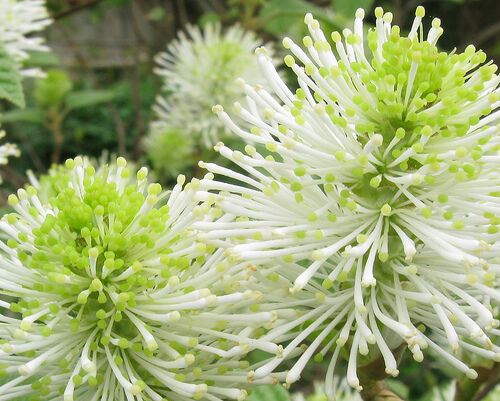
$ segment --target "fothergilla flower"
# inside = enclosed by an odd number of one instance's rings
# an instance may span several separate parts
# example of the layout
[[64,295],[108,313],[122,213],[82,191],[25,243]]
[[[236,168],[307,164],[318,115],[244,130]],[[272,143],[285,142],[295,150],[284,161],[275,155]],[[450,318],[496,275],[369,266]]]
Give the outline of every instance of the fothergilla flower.
[[[376,8],[376,26],[364,36],[363,24],[364,12],[358,9],[353,30],[331,33],[331,43],[310,13],[304,18],[311,34],[303,39],[304,49],[286,37],[282,44],[294,54],[285,57],[285,63],[296,74],[299,88],[294,94],[279,77],[264,49],[257,51],[261,67],[273,92],[244,84],[248,105],[234,104],[233,112],[253,128],[248,130],[233,121],[219,104],[213,110],[223,122],[250,145],[245,147],[246,155],[219,143],[215,148],[245,171],[245,175],[210,163],[200,163],[210,171],[231,178],[230,184],[206,179],[201,184],[209,191],[219,191],[216,204],[226,212],[220,221],[195,223],[207,241],[233,237],[228,253],[233,261],[244,260],[265,266],[272,260],[282,259],[282,267],[273,271],[290,282],[290,302],[305,296],[300,290],[321,292],[320,299],[328,298],[323,290],[329,291],[337,313],[325,310],[323,331],[346,335],[330,345],[334,353],[343,345],[349,346],[348,382],[355,388],[362,389],[356,374],[357,354],[384,355],[387,373],[397,375],[397,367],[382,333],[396,334],[397,344],[406,341],[416,360],[422,360],[426,346],[473,379],[477,374],[460,359],[470,353],[498,361],[500,350],[494,340],[499,333],[495,317],[500,296],[498,286],[500,187],[498,119],[500,115],[497,67],[471,45],[462,52],[439,52],[436,43],[443,31],[437,18],[426,35],[422,25],[425,10],[418,6],[412,28],[406,37],[392,24],[392,14]],[[319,309],[307,300],[313,319],[318,319]],[[307,362],[315,348],[311,345],[300,364]],[[300,328],[298,321],[287,326],[291,331]],[[267,374],[272,369],[262,368],[255,376]],[[298,374],[289,375],[288,382],[296,381]]]
[[194,181],[185,185],[182,175],[171,192],[164,192],[159,184],[147,184],[147,169],[143,168],[134,175],[123,158],[97,169],[88,160],[78,157],[66,161],[66,167],[57,170],[51,186],[54,197],[43,203],[32,185],[8,197],[14,212],[4,216],[0,222],[0,230],[5,240],[0,243],[0,375],[8,378],[0,387],[0,401],[28,395],[34,399],[95,400],[219,400],[223,398],[243,399],[247,393],[239,385],[246,382],[248,363],[239,359],[254,347],[277,354],[281,349],[271,342],[256,339],[253,334],[260,327],[276,319],[275,313],[252,311],[252,306],[261,295],[239,285],[245,278],[225,261],[223,251],[196,240],[196,232],[190,228],[193,222],[212,218],[211,202],[196,202],[194,196],[198,183]]
[[236,25],[228,28],[223,33],[219,24],[208,23],[202,30],[196,26],[187,25],[187,34],[179,32],[178,39],[169,44],[166,52],[159,53],[156,57],[158,66],[154,71],[164,80],[163,90],[166,96],[159,95],[153,109],[159,117],[151,125],[152,134],[158,136],[164,131],[170,132],[173,128],[186,136],[194,138],[197,143],[209,147],[231,134],[231,130],[216,118],[211,111],[213,104],[218,103],[229,106],[234,102],[244,98],[244,91],[235,81],[241,77],[253,85],[266,83],[260,71],[253,51],[262,44],[255,34]]

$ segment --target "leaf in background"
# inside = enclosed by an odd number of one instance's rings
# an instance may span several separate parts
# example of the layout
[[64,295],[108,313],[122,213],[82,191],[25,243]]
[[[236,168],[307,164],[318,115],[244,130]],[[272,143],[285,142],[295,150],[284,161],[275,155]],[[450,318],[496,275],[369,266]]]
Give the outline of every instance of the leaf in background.
[[[279,37],[283,37],[285,33],[296,30],[299,27],[305,30],[306,28],[303,22],[305,14],[309,12],[313,14],[322,24],[325,31],[338,30],[344,26],[327,14],[325,9],[311,4],[302,0],[271,0],[263,6],[259,16],[260,20],[266,22],[263,27],[264,30]],[[304,36],[300,32],[297,36]],[[295,40],[299,38],[291,38]]]
[[404,398],[408,398],[410,392],[408,386],[405,385],[402,381],[398,380],[390,379],[386,379],[387,383],[392,390],[403,397]]
[[0,115],[0,122],[4,123],[17,122],[29,122],[38,124],[42,124],[44,120],[44,114],[40,110],[32,108],[21,109],[23,110],[18,109],[6,112]]
[[335,11],[340,13],[345,16],[350,18],[354,18],[355,13],[358,8],[363,8],[367,12],[371,10],[374,0],[332,0],[332,6]]
[[36,80],[35,83],[34,96],[38,106],[42,108],[53,108],[57,109],[60,108],[66,96],[72,89],[73,85],[68,76],[64,71],[58,70],[49,70],[45,78]]
[[159,21],[163,20],[166,16],[166,12],[165,9],[159,6],[151,9],[147,15],[148,20],[153,21]]
[[29,52],[30,57],[27,60],[23,61],[23,67],[48,67],[55,68],[61,64],[60,60],[55,54],[51,52],[41,51],[34,52]]
[[2,44],[0,44],[0,98],[5,99],[19,107],[24,108],[25,106],[25,102],[21,80],[22,78],[20,74],[18,64],[10,55]]
[[283,386],[279,385],[267,385],[265,386],[259,386],[252,388],[252,393],[245,399],[248,401],[291,401],[291,398],[288,392]]
[[209,12],[204,14],[199,18],[198,23],[202,29],[209,23],[216,23],[220,21],[220,14],[216,13]]
[[66,98],[66,107],[70,110],[85,107],[91,106],[110,101],[117,97],[117,93],[112,90],[84,90],[80,91],[76,91],[68,94]]

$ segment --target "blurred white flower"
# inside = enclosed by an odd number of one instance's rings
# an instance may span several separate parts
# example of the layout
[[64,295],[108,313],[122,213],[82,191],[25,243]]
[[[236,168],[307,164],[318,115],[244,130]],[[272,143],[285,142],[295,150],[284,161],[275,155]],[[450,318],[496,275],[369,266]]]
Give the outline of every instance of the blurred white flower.
[[177,39],[169,44],[166,52],[159,53],[156,58],[158,65],[155,71],[163,80],[163,95],[159,95],[153,109],[159,118],[150,125],[153,132],[161,131],[168,127],[180,127],[186,136],[193,136],[197,143],[207,147],[228,136],[232,132],[211,111],[213,104],[231,105],[235,101],[242,100],[245,95],[243,89],[235,82],[240,77],[253,85],[266,83],[261,73],[254,55],[254,50],[263,43],[253,32],[245,31],[240,26],[232,26],[222,32],[219,24],[209,23],[201,31],[198,26],[188,25],[185,32],[180,32]]
[[[0,165],[6,165],[8,162],[8,157],[12,156],[16,157],[20,157],[20,152],[16,145],[14,144],[9,143],[5,143],[5,144],[0,145]],[[4,130],[0,130],[0,138],[4,138],[6,134]],[[0,177],[0,181],[1,183],[1,179]]]
[[[32,33],[43,30],[46,26],[52,23],[47,11],[44,0],[0,0],[0,42],[4,45],[11,56],[16,60],[21,62],[29,57],[29,51],[46,51],[49,49],[43,43],[43,38],[34,36],[31,36]],[[21,72],[25,75],[29,75],[34,73],[35,69],[27,69]]]

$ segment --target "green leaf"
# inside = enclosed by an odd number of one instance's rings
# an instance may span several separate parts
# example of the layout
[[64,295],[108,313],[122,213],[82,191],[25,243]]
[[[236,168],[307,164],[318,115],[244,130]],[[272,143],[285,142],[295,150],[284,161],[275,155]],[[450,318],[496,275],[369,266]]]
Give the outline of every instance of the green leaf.
[[4,123],[6,122],[10,123],[11,122],[29,122],[33,123],[42,124],[44,120],[44,114],[40,110],[32,108],[28,108],[24,109],[18,109],[6,112],[0,115],[0,122]]
[[340,30],[346,25],[343,16],[332,15],[332,12],[328,13],[326,9],[311,4],[302,0],[271,0],[262,7],[259,17],[260,21],[264,21],[263,29],[267,32],[280,37],[286,35],[290,36],[293,40],[300,40],[307,32],[307,28],[304,22],[304,17],[306,13],[312,13],[314,17],[320,21],[322,28],[325,32],[330,32],[334,30]]
[[64,71],[58,70],[49,70],[45,78],[36,80],[35,85],[34,96],[38,106],[42,108],[53,108],[57,109],[60,108],[67,94],[72,90],[73,86],[68,76]]
[[25,101],[21,81],[22,77],[19,71],[19,65],[10,55],[2,44],[0,42],[0,98],[5,99],[19,107],[24,108],[25,106]]
[[159,6],[151,9],[147,15],[147,18],[152,21],[159,21],[163,20],[166,16],[166,12],[165,9]]
[[260,14],[260,20],[268,22],[263,26],[264,30],[277,36],[282,37],[284,33],[289,32],[290,28],[299,24],[303,24],[304,15],[309,12],[316,16],[324,15],[325,10],[319,7],[310,4],[302,0],[271,0],[262,7]]
[[393,379],[386,379],[387,383],[392,390],[405,398],[409,398],[409,388],[402,381]]
[[264,386],[259,386],[252,388],[252,393],[245,399],[248,401],[291,401],[291,398],[287,390],[281,385],[268,385]]
[[69,94],[66,99],[66,105],[69,110],[74,109],[91,106],[110,101],[117,97],[117,93],[112,90],[84,90],[80,91],[76,91]]
[[332,0],[332,6],[335,11],[340,13],[349,18],[354,18],[355,13],[358,8],[363,8],[367,12],[371,10],[374,0]]
[[54,53],[43,51],[38,51],[29,53],[29,58],[23,62],[23,67],[46,67],[53,68],[59,66],[61,63],[58,57]]
[[199,18],[198,23],[202,29],[203,28],[207,25],[207,24],[220,22],[220,14],[210,12],[204,14]]

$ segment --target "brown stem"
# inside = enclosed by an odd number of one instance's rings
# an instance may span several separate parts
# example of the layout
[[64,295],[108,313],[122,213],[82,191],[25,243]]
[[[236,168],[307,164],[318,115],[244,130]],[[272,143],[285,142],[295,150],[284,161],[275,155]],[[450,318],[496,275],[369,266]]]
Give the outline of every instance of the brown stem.
[[391,390],[386,382],[382,380],[378,381],[371,381],[363,383],[363,389],[360,394],[364,401],[405,401],[403,398]]
[[[208,2],[210,5],[217,13],[222,14],[226,12],[226,10],[223,4],[217,0],[208,0]],[[200,3],[204,3],[205,1],[201,0]]]
[[20,175],[14,170],[8,166],[7,165],[3,165],[1,166],[0,167],[0,174],[3,179],[8,182],[15,188],[20,188],[26,182],[26,178]]
[[490,26],[476,34],[474,42],[477,46],[485,42],[495,35],[500,32],[500,21]]
[[[358,373],[360,384],[362,387],[361,396],[364,401],[406,401],[402,397],[390,389],[385,379],[387,375],[385,372],[385,363],[383,357],[379,355],[379,357],[364,365],[358,367]],[[392,350],[396,360],[400,360],[405,349],[405,344],[401,344],[400,346]]]
[[52,16],[52,19],[57,20],[66,17],[75,13],[79,11],[96,5],[103,1],[104,0],[90,0],[86,2],[71,8],[67,9]]
[[478,392],[472,401],[479,401],[486,397],[492,389],[493,390],[500,382],[500,378],[498,379],[485,384],[482,389]]
[[48,127],[53,134],[54,142],[54,147],[51,158],[51,162],[54,164],[58,164],[60,160],[62,151],[62,147],[64,142],[64,136],[62,130],[62,123],[64,118],[64,114],[55,114],[49,118],[51,118],[50,124],[49,122]]
[[[137,50],[133,52],[134,64],[132,68],[131,81],[131,93],[136,131],[136,135],[134,141],[133,155],[134,159],[138,159],[141,155],[143,151],[142,143],[142,139],[147,130],[142,110],[141,92],[140,81],[141,83],[140,68],[140,62],[139,53],[141,37],[140,30],[136,23],[137,18],[132,18],[132,23],[134,34],[134,45]],[[148,59],[150,59],[149,54],[148,55]]]
[[474,381],[464,376],[461,379],[457,381],[454,401],[478,401],[485,397],[494,387],[496,384],[500,382],[500,363],[494,363],[493,365],[488,367],[482,366],[474,366],[474,369],[478,372],[478,376]]
[[175,4],[176,4],[177,11],[179,18],[180,25],[183,27],[187,24],[189,23],[188,15],[185,6],[184,0],[176,0]]

